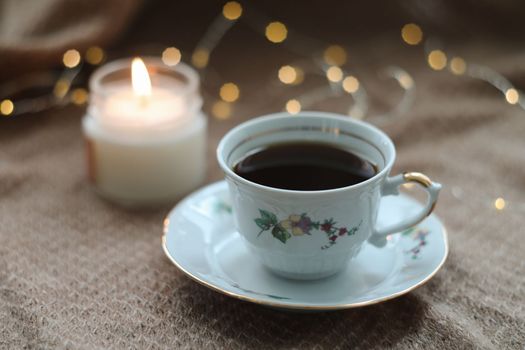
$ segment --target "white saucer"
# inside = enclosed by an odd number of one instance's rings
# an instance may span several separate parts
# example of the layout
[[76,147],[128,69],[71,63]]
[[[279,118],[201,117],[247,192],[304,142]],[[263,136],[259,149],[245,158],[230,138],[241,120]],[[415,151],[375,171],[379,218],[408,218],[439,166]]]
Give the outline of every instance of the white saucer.
[[[263,267],[248,251],[234,227],[226,182],[222,181],[207,186],[190,195],[176,206],[165,219],[162,243],[166,255],[184,273],[201,284],[221,293],[243,300],[278,308],[310,310],[330,310],[357,307],[381,302],[405,294],[427,282],[440,268],[445,261],[448,251],[447,236],[444,226],[433,214],[415,228],[390,237],[386,246],[380,249],[367,243],[356,258],[350,261],[346,269],[331,277],[314,281],[295,281],[276,276]],[[379,216],[379,223],[384,225],[407,215],[422,205],[405,195],[385,197],[382,201]]]

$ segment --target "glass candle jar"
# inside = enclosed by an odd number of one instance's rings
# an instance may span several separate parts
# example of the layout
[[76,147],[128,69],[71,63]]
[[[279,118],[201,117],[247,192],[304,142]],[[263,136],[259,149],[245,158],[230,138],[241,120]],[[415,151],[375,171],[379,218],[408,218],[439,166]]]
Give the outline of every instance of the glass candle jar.
[[87,111],[82,123],[86,144],[89,178],[100,195],[115,202],[129,206],[153,205],[173,202],[201,184],[205,177],[206,130],[207,120],[202,111],[202,99],[199,93],[199,78],[195,70],[182,63],[170,68],[157,58],[123,59],[108,63],[95,71],[90,80],[90,100]]

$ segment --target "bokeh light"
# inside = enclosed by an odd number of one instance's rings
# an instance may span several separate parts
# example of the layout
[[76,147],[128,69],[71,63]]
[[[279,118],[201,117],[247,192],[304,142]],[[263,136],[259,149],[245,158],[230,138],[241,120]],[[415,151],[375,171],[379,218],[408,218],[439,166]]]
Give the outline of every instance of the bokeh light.
[[431,68],[435,70],[441,70],[446,67],[447,63],[447,58],[444,52],[440,50],[434,50],[429,53],[428,58],[428,63]]
[[332,45],[325,49],[323,56],[324,60],[327,64],[332,65],[341,66],[345,64],[347,60],[347,55],[346,50],[342,47],[338,45]]
[[241,16],[242,12],[242,7],[239,2],[233,1],[228,1],[223,7],[223,13],[224,17],[230,20],[235,20],[239,18]]
[[181,54],[180,50],[174,47],[168,47],[163,51],[162,56],[162,60],[166,65],[170,66],[174,66],[178,64],[181,60]]
[[499,197],[494,202],[494,207],[498,210],[503,210],[505,208],[506,204],[505,200],[503,198]]
[[278,72],[278,77],[281,82],[285,84],[294,84],[294,85],[298,84],[302,82],[304,78],[304,73],[300,68],[291,66],[290,65],[286,65],[282,67],[281,67]]
[[464,74],[466,70],[466,64],[465,60],[460,57],[455,57],[451,59],[449,67],[450,70],[453,74],[460,75]]
[[331,66],[326,72],[327,79],[332,82],[338,82],[342,80],[343,76],[343,72],[340,67],[335,66]]
[[5,116],[11,115],[13,113],[14,109],[14,104],[11,100],[7,99],[5,99],[0,102],[0,113]]
[[403,26],[401,32],[401,36],[402,38],[407,44],[412,45],[416,45],[420,43],[423,37],[423,33],[421,29],[418,25],[413,23],[410,23]]
[[209,59],[209,51],[205,49],[200,48],[195,50],[192,56],[192,63],[195,67],[199,68],[203,68],[207,66]]
[[88,99],[88,93],[86,89],[80,88],[76,88],[78,89],[74,89],[71,93],[71,101],[76,105],[82,105],[86,103]]
[[88,48],[85,54],[85,59],[89,64],[96,65],[102,63],[105,57],[105,53],[104,53],[103,49],[97,46],[93,46]]
[[236,101],[239,97],[240,93],[238,86],[235,84],[230,82],[222,85],[220,89],[220,96],[222,100],[228,102],[232,102]]
[[266,28],[265,32],[266,38],[270,41],[274,43],[280,43],[284,41],[287,37],[288,30],[284,24],[280,22],[271,22]]
[[355,93],[359,88],[359,82],[357,78],[353,76],[346,76],[348,77],[344,78],[342,85],[344,90],[349,93]]
[[518,103],[519,101],[519,95],[518,91],[514,88],[508,88],[505,93],[505,97],[508,103],[513,105]]
[[230,103],[219,100],[212,105],[212,114],[216,119],[223,120],[229,119],[231,115],[231,105]]
[[299,101],[295,99],[290,99],[286,104],[286,111],[291,114],[296,114],[300,112],[301,110],[301,105]]
[[77,66],[80,62],[81,58],[79,51],[78,51],[74,49],[70,49],[65,52],[63,56],[63,65],[69,68],[73,68]]

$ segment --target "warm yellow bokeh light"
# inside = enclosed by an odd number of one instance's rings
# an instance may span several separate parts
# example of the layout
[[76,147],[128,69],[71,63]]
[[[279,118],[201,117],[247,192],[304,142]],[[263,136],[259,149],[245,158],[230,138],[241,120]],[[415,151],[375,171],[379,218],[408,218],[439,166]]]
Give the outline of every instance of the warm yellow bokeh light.
[[278,73],[278,77],[281,82],[285,84],[296,85],[301,84],[304,80],[304,72],[301,68],[287,65],[280,68]]
[[519,101],[519,95],[518,91],[514,88],[509,88],[505,93],[505,97],[508,103],[511,104],[517,104]]
[[236,101],[239,97],[240,93],[238,86],[236,84],[229,82],[231,83],[226,83],[220,87],[220,96],[222,100],[228,102],[232,102]]
[[81,57],[79,51],[78,51],[74,49],[70,49],[65,52],[63,56],[63,63],[66,67],[70,68],[74,68],[75,67],[80,63]]
[[408,44],[411,45],[416,45],[420,43],[423,37],[423,33],[421,29],[418,25],[413,23],[410,23],[403,26],[401,32],[402,39]]
[[212,114],[216,119],[223,120],[229,119],[231,115],[231,104],[227,102],[221,101],[219,100],[214,103],[212,107]]
[[235,20],[239,18],[241,16],[242,12],[242,7],[238,2],[234,1],[230,1],[225,4],[223,8],[223,13],[224,17],[230,20]]
[[444,52],[440,50],[434,50],[429,53],[428,58],[428,63],[431,68],[435,70],[441,70],[446,67],[447,63],[447,58]]
[[174,66],[178,64],[181,60],[181,54],[180,50],[174,47],[168,47],[163,51],[162,55],[162,59],[163,63],[169,66]]
[[464,74],[466,70],[466,64],[465,60],[459,57],[455,57],[451,59],[449,67],[450,70],[453,74],[460,75]]
[[358,79],[353,76],[346,76],[348,77],[344,78],[342,85],[344,90],[349,93],[355,93],[359,88],[359,83]]
[[14,105],[12,101],[8,99],[4,99],[0,104],[0,113],[5,116],[11,115],[13,113],[14,109]]
[[290,99],[286,104],[286,111],[291,114],[296,114],[300,112],[301,110],[301,105],[299,101],[295,99]]
[[209,51],[205,49],[196,49],[192,56],[192,63],[195,67],[199,68],[203,68],[207,66],[209,59]]
[[298,73],[296,69],[292,66],[288,65],[281,67],[278,72],[278,77],[281,82],[285,84],[291,84],[295,83],[298,77]]
[[104,60],[105,56],[103,49],[97,46],[93,46],[89,48],[88,49],[85,54],[85,59],[89,64],[96,65],[100,64]]
[[326,75],[329,81],[334,82],[338,82],[342,80],[343,76],[343,72],[340,68],[336,66],[332,66],[326,71]]
[[288,32],[286,27],[283,23],[279,22],[271,22],[266,28],[265,32],[266,38],[270,41],[274,43],[278,43],[282,42],[286,39],[287,35],[287,31]]
[[53,93],[57,98],[64,98],[68,92],[70,87],[70,83],[67,80],[63,79],[59,79],[55,84],[54,88]]
[[77,88],[72,91],[71,96],[71,100],[74,104],[78,105],[82,105],[86,103],[88,99],[88,91],[82,88]]
[[503,198],[499,197],[494,202],[494,207],[498,210],[503,210],[505,208],[506,204],[505,200]]
[[414,84],[414,82],[410,75],[406,74],[407,73],[402,73],[397,79],[401,87],[406,90],[412,88]]
[[323,57],[325,62],[330,65],[334,65],[341,66],[345,64],[347,60],[347,55],[346,50],[342,47],[338,45],[330,45],[324,52]]

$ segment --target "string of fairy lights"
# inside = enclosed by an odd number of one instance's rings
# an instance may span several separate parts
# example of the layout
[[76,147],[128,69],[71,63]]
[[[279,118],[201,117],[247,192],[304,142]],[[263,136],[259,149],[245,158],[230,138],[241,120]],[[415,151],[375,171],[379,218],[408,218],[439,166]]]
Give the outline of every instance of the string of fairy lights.
[[[414,103],[416,85],[412,76],[401,67],[393,66],[386,67],[382,73],[385,77],[396,80],[403,92],[399,102],[384,114],[369,116],[368,96],[365,86],[355,73],[350,73],[347,66],[348,50],[341,44],[327,44],[312,38],[306,37],[290,28],[284,23],[267,17],[249,4],[231,0],[223,5],[221,13],[213,20],[189,57],[190,62],[201,73],[201,79],[206,80],[209,75],[220,76],[216,71],[209,74],[212,68],[209,64],[215,50],[231,28],[241,21],[272,43],[297,54],[303,59],[277,68],[276,73],[272,80],[273,84],[277,81],[283,87],[301,85],[307,75],[324,76],[326,83],[303,93],[287,101],[283,109],[291,114],[297,114],[303,109],[310,108],[316,103],[331,97],[349,97],[351,102],[347,111],[348,116],[360,119],[371,118],[377,124],[388,122],[395,116],[405,114]],[[0,103],[0,116],[9,117],[64,106],[70,103],[81,106],[87,103],[89,96],[85,86],[76,86],[76,79],[85,67],[92,69],[104,62],[107,54],[101,47],[93,46],[82,53],[75,49],[69,49],[63,55],[62,60],[63,68],[59,75],[45,75],[41,77],[42,85],[50,85],[53,91],[43,96],[16,99],[4,98]],[[403,43],[410,46],[419,46],[423,48],[428,66],[435,71],[444,71],[448,68],[452,74],[485,81],[501,92],[508,104],[518,106],[525,110],[525,100],[523,93],[514,87],[510,81],[497,72],[485,66],[468,62],[462,57],[451,55],[439,48],[435,48],[434,39],[426,38],[421,27],[415,23],[409,23],[402,26],[400,35]],[[215,96],[207,96],[212,103],[210,109],[212,117],[218,120],[225,120],[230,118],[241,97],[241,90],[238,84],[232,81],[224,81]],[[168,66],[175,66],[183,59],[183,53],[176,47],[166,47],[160,54],[163,62]],[[0,86],[0,96],[10,96],[27,85],[28,77]],[[508,204],[501,196],[493,200],[493,207],[499,211],[504,210]],[[458,199],[462,198],[461,189],[453,188],[451,193]]]

